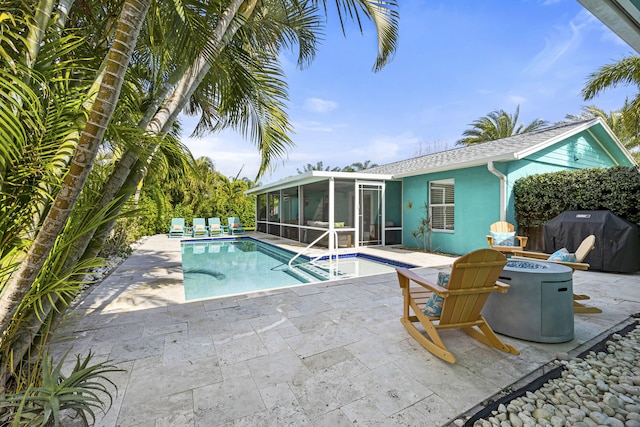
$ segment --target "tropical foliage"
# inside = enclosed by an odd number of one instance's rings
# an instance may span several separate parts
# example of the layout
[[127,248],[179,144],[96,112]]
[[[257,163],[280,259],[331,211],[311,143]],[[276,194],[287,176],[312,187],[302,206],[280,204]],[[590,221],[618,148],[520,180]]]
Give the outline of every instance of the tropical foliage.
[[604,116],[596,109],[587,106],[587,111],[595,116],[605,118],[609,126],[620,140],[634,155],[640,161],[640,57],[634,56],[629,56],[617,62],[604,65],[589,76],[582,91],[583,96],[585,100],[591,100],[607,89],[611,89],[621,85],[630,85],[635,87],[639,90],[631,100],[627,99],[621,109]]
[[316,165],[311,164],[307,164],[303,169],[297,169],[298,174],[306,173],[312,171],[321,171],[344,172],[356,172],[371,168],[378,166],[377,164],[371,162],[371,160],[366,160],[364,163],[356,162],[342,168],[338,167],[324,166],[322,161],[317,162]]
[[470,124],[471,127],[463,132],[464,137],[456,142],[457,145],[463,145],[467,146],[500,139],[540,129],[547,126],[547,122],[540,119],[537,119],[526,125],[519,123],[519,105],[513,115],[507,113],[503,110],[494,110],[487,115],[476,120]]
[[518,225],[522,227],[539,227],[564,211],[581,210],[609,210],[615,214],[633,223],[640,225],[640,206],[637,202],[640,198],[640,172],[634,167],[614,167],[606,168],[585,169],[570,171],[562,171],[528,176],[515,181],[514,186],[515,206],[518,218]]
[[[180,208],[200,213],[246,215],[245,189],[253,185],[251,181],[221,177],[205,160],[195,162],[180,143],[179,113],[198,115],[200,134],[227,128],[238,130],[255,144],[262,157],[261,174],[292,145],[288,135],[291,129],[286,112],[287,88],[279,57],[284,49],[297,49],[300,67],[312,62],[323,27],[324,1],[245,0],[216,1],[150,0],[94,1],[6,0],[0,3],[0,272],[0,392],[32,396],[32,390],[43,385],[53,363],[45,357],[46,343],[68,306],[91,278],[86,274],[103,262],[98,256],[109,236],[113,239],[131,223],[140,235],[162,229],[168,217]],[[379,39],[374,71],[383,67],[391,58],[396,46],[398,13],[396,1],[340,0],[336,3],[341,19],[351,19],[359,25],[369,19],[375,25]],[[176,183],[182,186],[166,196],[167,187]]]

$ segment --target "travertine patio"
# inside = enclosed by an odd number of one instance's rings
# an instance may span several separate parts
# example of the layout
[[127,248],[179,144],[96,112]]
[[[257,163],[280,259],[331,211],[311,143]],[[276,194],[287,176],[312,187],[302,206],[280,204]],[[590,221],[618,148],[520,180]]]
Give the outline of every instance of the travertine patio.
[[[410,337],[400,322],[402,296],[394,273],[326,283],[318,283],[241,296],[193,301],[183,300],[180,241],[160,235],[149,238],[116,270],[82,299],[59,330],[53,353],[59,357],[69,350],[71,355],[93,352],[98,360],[109,360],[125,371],[111,375],[119,390],[109,411],[98,416],[97,426],[273,426],[277,425],[316,426],[388,425],[429,426],[447,425],[459,415],[476,411],[483,401],[515,383],[515,387],[546,370],[545,365],[562,352],[577,354],[628,322],[631,315],[640,312],[640,274],[628,275],[576,271],[573,284],[575,292],[591,294],[591,303],[605,310],[602,314],[575,316],[575,340],[560,344],[543,344],[503,338],[522,352],[516,357],[485,347],[459,331],[442,332],[449,348],[455,353],[459,363],[451,365],[431,355]],[[389,248],[369,250],[389,258],[424,266],[419,274],[434,278],[439,270],[447,270],[453,258]],[[275,238],[255,233],[273,243]]]

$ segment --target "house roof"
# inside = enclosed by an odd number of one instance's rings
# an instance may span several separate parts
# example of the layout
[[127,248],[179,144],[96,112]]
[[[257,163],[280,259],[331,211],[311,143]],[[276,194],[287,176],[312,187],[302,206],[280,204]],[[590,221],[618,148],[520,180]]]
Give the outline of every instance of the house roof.
[[417,157],[368,169],[361,172],[375,174],[388,174],[397,178],[484,165],[490,162],[510,161],[523,158],[571,136],[597,125],[601,125],[609,136],[620,145],[608,128],[600,118],[585,120],[560,124],[548,127],[543,129],[483,143]]
[[578,0],[581,4],[622,39],[637,52],[640,52],[640,1],[636,0]]
[[357,172],[311,171],[284,179],[249,190],[245,194],[258,194],[290,187],[294,185],[303,185],[335,178],[366,180],[394,180],[417,175],[486,165],[490,162],[503,162],[521,159],[546,148],[565,139],[584,131],[588,131],[592,137],[601,143],[607,140],[612,141],[629,161],[632,165],[637,165],[636,161],[618,140],[606,124],[600,117],[586,120],[559,124],[542,129],[497,140],[417,157],[380,166]]

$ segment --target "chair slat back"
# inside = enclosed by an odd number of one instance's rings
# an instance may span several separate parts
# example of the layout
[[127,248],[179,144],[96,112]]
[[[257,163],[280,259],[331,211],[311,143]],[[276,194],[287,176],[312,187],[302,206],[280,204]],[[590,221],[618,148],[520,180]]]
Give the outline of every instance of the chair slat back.
[[585,238],[579,246],[575,253],[576,258],[577,262],[582,263],[591,250],[595,247],[595,235],[590,235]]
[[[453,264],[448,286],[449,290],[458,290],[473,289],[475,293],[450,295],[444,301],[439,325],[452,324],[477,320],[486,301],[507,262],[507,258],[497,250],[491,249],[481,249],[471,252],[456,260]],[[488,292],[477,293],[478,289],[486,290]]]
[[493,232],[497,233],[514,232],[514,226],[511,224],[505,221],[494,222],[490,227],[490,231]]

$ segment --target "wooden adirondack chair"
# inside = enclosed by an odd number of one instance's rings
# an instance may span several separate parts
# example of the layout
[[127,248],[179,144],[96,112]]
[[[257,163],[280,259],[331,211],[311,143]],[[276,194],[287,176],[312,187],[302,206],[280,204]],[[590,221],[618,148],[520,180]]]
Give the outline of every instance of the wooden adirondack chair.
[[[532,260],[557,263],[567,266],[575,270],[589,270],[589,264],[583,262],[591,250],[595,248],[595,235],[588,235],[581,243],[575,253],[576,262],[562,261],[554,261],[547,259],[552,255],[547,253],[523,251],[514,251],[511,259],[528,260]],[[573,294],[574,313],[585,314],[597,314],[602,313],[601,309],[584,305],[578,301],[591,299],[588,295],[582,294]]]
[[[509,289],[508,285],[497,282],[499,276],[507,262],[506,256],[494,249],[481,249],[469,253],[456,260],[453,264],[447,288],[428,282],[414,272],[405,268],[397,268],[398,280],[404,296],[404,312],[401,321],[409,333],[424,347],[439,358],[454,364],[456,359],[443,342],[438,331],[442,329],[459,328],[472,337],[487,345],[511,354],[518,355],[519,351],[512,346],[504,343],[499,339],[480,313],[490,293],[495,292],[505,293]],[[440,316],[429,316],[424,312],[427,300],[436,294],[444,299]],[[426,332],[425,336],[414,324],[419,322]],[[418,284],[421,288],[411,287],[411,282]]]
[[503,253],[508,254],[512,253],[515,251],[522,251],[526,245],[529,237],[515,235],[515,230],[513,225],[504,221],[494,222],[490,227],[490,234],[487,235],[487,240],[490,247]]

